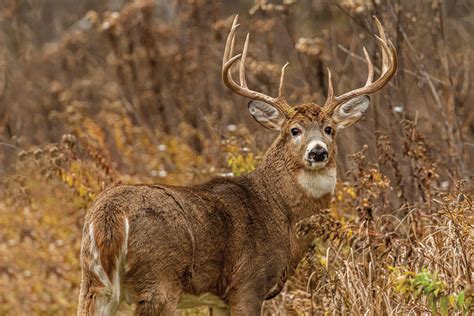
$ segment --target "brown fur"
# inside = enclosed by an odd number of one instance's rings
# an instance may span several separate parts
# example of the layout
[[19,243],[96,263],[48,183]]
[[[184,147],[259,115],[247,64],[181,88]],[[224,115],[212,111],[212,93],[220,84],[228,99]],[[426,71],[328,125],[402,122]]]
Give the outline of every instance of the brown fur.
[[[91,222],[94,226],[94,237],[100,252],[101,262],[109,277],[116,267],[114,261],[124,240],[123,220],[127,217],[130,227],[128,241],[128,250],[121,282],[137,305],[137,315],[172,315],[180,296],[184,293],[194,294],[213,293],[231,306],[232,313],[236,315],[258,315],[263,301],[278,294],[305,254],[311,242],[312,238],[296,239],[295,227],[298,222],[328,207],[331,196],[327,194],[318,199],[310,197],[296,181],[297,173],[304,169],[297,152],[288,148],[291,124],[295,122],[313,128],[322,128],[323,124],[332,124],[331,120],[313,104],[297,107],[297,113],[293,119],[286,123],[280,135],[267,151],[261,164],[253,173],[238,177],[214,178],[205,183],[187,187],[156,185],[121,185],[104,191],[88,212],[85,223],[81,259],[83,270],[79,314],[89,315],[84,311],[92,299],[90,281],[93,276],[90,266],[91,258],[88,228]],[[335,142],[329,148],[331,155],[326,168],[335,168]]]
[[107,275],[108,275],[110,279],[115,268],[116,258],[124,241],[124,220],[125,216],[120,210],[120,205],[107,204],[102,212],[95,213],[94,218],[90,221],[93,223],[94,231],[94,237],[99,253],[101,263]]

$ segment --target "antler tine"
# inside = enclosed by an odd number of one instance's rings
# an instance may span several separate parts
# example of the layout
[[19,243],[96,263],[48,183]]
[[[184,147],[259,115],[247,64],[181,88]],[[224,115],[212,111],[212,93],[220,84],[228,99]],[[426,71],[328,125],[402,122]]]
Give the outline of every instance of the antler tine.
[[373,81],[374,73],[374,68],[370,57],[365,47],[363,47],[363,50],[365,58],[367,63],[368,69],[368,77],[365,86],[366,86],[370,85]]
[[288,61],[282,68],[281,70],[281,74],[279,86],[278,98],[283,97],[284,91],[284,79],[285,71],[286,67],[290,64],[289,63]]
[[[288,63],[282,68],[282,72],[280,80],[279,90],[279,94],[277,98],[272,97],[249,89],[246,82],[245,75],[245,61],[247,56],[249,37],[249,35],[247,35],[242,54],[231,57],[233,50],[233,46],[236,30],[239,25],[237,23],[237,15],[233,22],[232,27],[227,38],[223,56],[222,75],[222,79],[224,83],[229,89],[235,93],[248,98],[265,102],[273,106],[288,118],[294,115],[295,111],[287,102],[283,94],[283,81],[285,69]],[[230,69],[231,69],[233,65],[238,59],[241,59],[240,63],[239,72],[240,86],[232,78]]]
[[325,104],[323,108],[329,108],[334,102],[334,92],[332,80],[332,74],[330,69],[328,68],[327,67],[328,77],[328,87],[327,96]]
[[330,71],[328,71],[329,80],[328,95],[327,100],[323,108],[327,113],[332,113],[337,106],[349,100],[362,95],[367,95],[375,92],[384,87],[393,76],[397,69],[397,53],[392,43],[387,39],[380,21],[375,17],[374,17],[380,36],[375,35],[376,39],[380,42],[382,53],[382,69],[380,77],[373,83],[374,71],[372,62],[364,46],[364,53],[368,69],[368,75],[366,83],[363,87],[350,91],[339,96],[333,96],[332,85],[330,78]]
[[232,41],[233,42],[236,30],[239,26],[237,23],[238,17],[238,15],[236,15],[233,21],[231,29],[227,38],[226,41],[223,58],[223,66],[229,59],[232,53],[233,47]]
[[[235,43],[235,31],[234,34],[233,34],[230,46],[229,53],[229,58],[233,56],[234,47]],[[241,24],[237,24],[235,28],[237,29],[240,25]]]
[[328,73],[328,91],[327,96],[329,101],[330,100],[332,101],[334,98],[334,92],[332,80],[332,74],[330,69],[328,68],[327,67]]
[[246,60],[248,47],[249,39],[250,34],[248,32],[246,38],[244,45],[243,51],[240,63],[239,73],[240,81],[240,85],[246,88],[248,87],[246,82],[245,71],[245,62]]
[[[387,42],[385,32],[381,23],[377,17],[375,16],[372,17],[375,19],[375,22],[380,35],[381,40],[385,43]],[[382,49],[382,73],[383,73],[387,70],[388,66],[388,58],[385,49]]]
[[[390,67],[390,63],[393,63],[393,57],[391,53],[391,45],[393,48],[393,44],[391,42],[376,35],[375,34],[376,39],[380,42],[382,49],[382,74],[386,73],[389,67]],[[396,51],[395,54],[396,56]]]

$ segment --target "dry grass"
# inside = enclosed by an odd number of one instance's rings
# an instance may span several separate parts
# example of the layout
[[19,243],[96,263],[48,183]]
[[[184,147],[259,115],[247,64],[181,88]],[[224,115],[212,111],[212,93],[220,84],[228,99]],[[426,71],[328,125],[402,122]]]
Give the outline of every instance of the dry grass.
[[331,209],[300,224],[300,234],[315,234],[316,243],[280,296],[264,305],[266,315],[311,315],[332,314],[377,315],[439,313],[444,315],[472,313],[474,304],[474,213],[472,198],[474,111],[472,104],[472,33],[474,9],[470,1],[317,1],[299,0],[294,3],[235,1],[142,1],[64,1],[60,2],[9,0],[0,8],[2,31],[0,44],[0,315],[74,314],[80,275],[78,260],[83,217],[89,203],[105,187],[114,183],[159,182],[173,184],[197,183],[217,174],[252,172],[275,135],[261,129],[249,118],[243,99],[229,94],[220,81],[221,55],[232,14],[239,13],[252,35],[248,63],[249,85],[274,95],[280,66],[289,59],[287,88],[290,102],[323,101],[326,89],[325,68],[331,67],[339,93],[358,86],[365,80],[365,66],[360,58],[363,44],[377,61],[371,15],[378,15],[399,52],[400,68],[394,81],[373,99],[370,111],[358,126],[339,133],[339,181]]

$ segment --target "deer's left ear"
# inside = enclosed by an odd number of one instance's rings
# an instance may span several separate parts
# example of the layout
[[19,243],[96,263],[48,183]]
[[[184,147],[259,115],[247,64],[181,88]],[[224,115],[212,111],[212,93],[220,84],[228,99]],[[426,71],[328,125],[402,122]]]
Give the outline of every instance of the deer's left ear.
[[332,119],[333,119],[339,129],[351,126],[357,122],[363,115],[366,111],[369,105],[370,101],[369,96],[363,95],[352,99],[338,106],[334,111],[332,115]]

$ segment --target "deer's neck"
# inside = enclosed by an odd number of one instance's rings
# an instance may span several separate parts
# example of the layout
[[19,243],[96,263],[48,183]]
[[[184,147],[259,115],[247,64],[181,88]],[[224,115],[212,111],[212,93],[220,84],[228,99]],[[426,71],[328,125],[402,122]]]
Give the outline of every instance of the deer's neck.
[[277,139],[273,145],[267,151],[261,164],[257,169],[252,176],[254,182],[258,182],[256,187],[262,188],[259,193],[265,200],[269,202],[273,211],[285,214],[289,224],[292,229],[300,221],[307,218],[328,207],[336,182],[336,170],[335,163],[330,163],[325,169],[314,171],[301,170],[297,163],[292,163],[291,158],[285,156],[283,140]]
[[336,177],[335,164],[318,172],[304,172],[297,166],[292,164],[290,159],[282,154],[283,147],[278,140],[267,151],[261,164],[251,176],[260,199],[270,206],[270,215],[284,233],[280,240],[281,249],[288,252],[286,256],[288,260],[285,264],[285,269],[281,276],[280,280],[268,297],[275,295],[281,290],[287,279],[294,271],[307,252],[314,238],[310,235],[299,239],[296,235],[296,224],[301,221],[329,207],[329,203],[334,189]]

